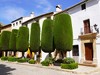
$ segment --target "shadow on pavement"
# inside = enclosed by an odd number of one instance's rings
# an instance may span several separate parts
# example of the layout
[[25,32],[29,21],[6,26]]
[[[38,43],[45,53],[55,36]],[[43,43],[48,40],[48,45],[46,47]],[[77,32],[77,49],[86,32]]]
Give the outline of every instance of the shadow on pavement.
[[17,69],[14,68],[12,68],[5,66],[7,65],[0,64],[0,75],[13,75],[9,72]]

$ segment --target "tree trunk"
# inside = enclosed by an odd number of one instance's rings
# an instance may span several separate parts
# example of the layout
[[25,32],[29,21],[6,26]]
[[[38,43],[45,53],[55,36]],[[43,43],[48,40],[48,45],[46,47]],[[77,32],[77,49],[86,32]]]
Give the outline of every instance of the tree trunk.
[[52,57],[51,52],[49,52],[49,57]]
[[63,59],[66,57],[66,52],[68,51],[58,51],[56,50],[55,52],[54,59],[57,59],[57,55],[59,54],[59,55],[58,59]]
[[59,51],[61,52],[61,59],[63,59],[64,58],[63,51]]
[[30,57],[28,58],[34,59],[32,53],[32,51],[30,51]]
[[25,58],[24,53],[23,51],[22,54],[22,58]]
[[5,55],[7,58],[8,51],[5,51]]
[[34,60],[37,60],[37,52],[34,52]]
[[2,51],[2,56],[5,56],[5,51]]
[[16,56],[16,52],[18,51],[14,51],[14,56]]
[[38,51],[37,58],[37,63],[40,63],[40,59],[41,55],[40,56],[41,52],[42,51]]
[[55,50],[54,59],[56,59],[58,52],[59,51]]
[[67,56],[66,52],[67,54],[67,51],[64,51],[63,54],[63,58],[66,58]]
[[12,51],[9,51],[9,56],[12,56]]
[[2,57],[2,51],[0,51],[0,57]]

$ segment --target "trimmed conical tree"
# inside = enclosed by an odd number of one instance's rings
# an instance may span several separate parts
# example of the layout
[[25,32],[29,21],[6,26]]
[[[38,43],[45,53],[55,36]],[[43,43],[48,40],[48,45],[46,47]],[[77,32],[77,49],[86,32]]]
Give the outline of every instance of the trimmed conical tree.
[[7,55],[8,50],[9,52],[9,44],[10,36],[11,32],[9,31],[3,31],[1,35],[1,50],[6,52],[6,57]]
[[1,34],[0,36],[0,52],[1,50]]
[[62,51],[68,51],[72,50],[73,45],[72,47],[73,43],[73,37],[72,24],[70,15],[63,13],[55,15],[54,20],[54,39],[56,50],[64,52]]
[[31,28],[30,43],[30,50],[32,55],[32,52],[36,52],[35,53],[39,51],[40,49],[40,28],[39,23],[32,23]]
[[38,23],[32,23],[31,28],[30,43],[30,48],[31,52],[38,52],[40,47],[40,28]]
[[17,52],[16,45],[16,39],[18,31],[17,29],[13,29],[10,37],[9,48],[11,51],[14,51],[14,57],[16,54],[16,50]]
[[16,44],[16,47],[18,51],[22,52],[22,57],[24,57],[24,51],[25,53],[28,49],[29,45],[29,29],[26,27],[20,27],[18,32]]
[[2,53],[1,46],[1,34],[0,36],[0,57],[2,57]]
[[53,52],[54,51],[53,42],[53,21],[50,19],[46,19],[45,21],[44,19],[42,30],[41,43],[41,47],[44,52],[49,53],[50,56],[52,51]]

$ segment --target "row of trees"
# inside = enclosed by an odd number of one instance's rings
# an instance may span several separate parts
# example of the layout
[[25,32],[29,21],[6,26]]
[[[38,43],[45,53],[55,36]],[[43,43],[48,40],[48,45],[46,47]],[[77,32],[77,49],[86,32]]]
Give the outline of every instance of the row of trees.
[[4,31],[1,33],[0,40],[0,49],[1,51],[5,51],[6,54],[4,55],[7,56],[7,52],[10,51],[14,51],[14,54],[15,56],[17,51],[21,51],[23,56],[24,56],[24,52],[27,51],[29,44],[28,45],[29,40],[28,42],[29,36],[29,29],[26,27],[20,27],[19,30],[15,29],[12,30],[12,32],[8,31]]
[[57,53],[60,53],[62,56],[62,58],[66,57],[66,52],[72,50],[73,46],[73,35],[72,26],[71,19],[70,15],[62,13],[63,14],[59,14],[55,15],[54,19],[53,20],[49,19],[44,20],[42,30],[41,45],[42,50],[45,52],[49,53],[49,56],[51,56],[51,52],[52,52],[56,49],[55,59],[57,55]]
[[7,31],[3,31],[0,38],[0,49],[3,51],[14,51],[14,55],[16,52],[17,51],[21,51],[23,56],[24,56],[24,52],[26,52],[29,47],[31,52],[35,52],[35,53],[41,50],[41,48],[44,52],[49,53],[49,56],[51,56],[51,52],[52,52],[56,49],[58,51],[62,52],[62,56],[64,51],[65,52],[68,51],[72,49],[73,39],[72,27],[71,20],[70,16],[67,14],[62,13],[64,14],[62,14],[57,14],[54,18],[54,20],[48,19],[44,20],[42,27],[41,42],[40,41],[40,28],[39,23],[32,23],[31,27],[30,42],[29,39],[29,29],[26,27],[20,27],[19,30],[13,29],[12,32]]

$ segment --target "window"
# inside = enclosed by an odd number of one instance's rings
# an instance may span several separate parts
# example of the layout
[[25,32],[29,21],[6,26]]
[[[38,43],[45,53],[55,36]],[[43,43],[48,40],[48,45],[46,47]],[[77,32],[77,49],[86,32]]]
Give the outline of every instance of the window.
[[79,49],[78,45],[74,45],[73,47],[73,51],[71,52],[73,52],[73,56],[79,56]]
[[16,25],[18,25],[18,22],[16,22]]
[[47,16],[47,19],[51,19],[50,15],[48,18]]
[[18,22],[21,24],[21,21]]
[[85,3],[81,5],[81,9],[83,10],[86,9],[86,4]]
[[84,34],[91,33],[90,24],[90,19],[85,20],[83,21],[84,25]]
[[39,23],[39,20],[36,20],[37,23]]
[[15,24],[12,25],[15,26]]

